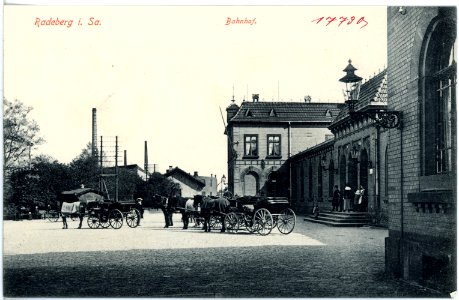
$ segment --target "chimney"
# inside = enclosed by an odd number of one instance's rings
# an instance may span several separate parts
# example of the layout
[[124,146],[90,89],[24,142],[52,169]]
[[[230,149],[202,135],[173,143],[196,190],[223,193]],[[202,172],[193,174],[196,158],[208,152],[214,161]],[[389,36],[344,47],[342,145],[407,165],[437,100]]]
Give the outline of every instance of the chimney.
[[174,168],[172,166],[169,166],[168,171],[170,171]]
[[210,186],[212,186],[212,181],[213,175],[211,172],[210,182]]
[[92,145],[91,154],[94,158],[95,157],[98,155],[97,152],[97,125],[96,112],[96,108],[92,108]]
[[198,172],[196,171],[194,171],[194,177],[197,177],[198,176]]
[[307,103],[311,103],[311,96],[308,95],[304,97],[304,101]]
[[126,168],[127,164],[127,150],[124,150],[124,165]]
[[252,94],[252,98],[253,102],[258,102],[259,100],[259,94]]

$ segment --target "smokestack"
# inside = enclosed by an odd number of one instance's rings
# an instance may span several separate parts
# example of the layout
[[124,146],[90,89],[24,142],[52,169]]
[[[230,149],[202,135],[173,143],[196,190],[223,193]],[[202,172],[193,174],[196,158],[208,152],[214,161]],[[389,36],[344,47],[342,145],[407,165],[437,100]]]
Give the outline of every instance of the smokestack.
[[97,125],[96,112],[96,108],[92,108],[92,146],[91,153],[93,157],[97,157]]
[[144,158],[144,167],[146,175],[146,180],[148,180],[148,154],[147,145],[147,141],[145,141]]
[[127,150],[124,150],[124,165],[126,168],[127,164]]

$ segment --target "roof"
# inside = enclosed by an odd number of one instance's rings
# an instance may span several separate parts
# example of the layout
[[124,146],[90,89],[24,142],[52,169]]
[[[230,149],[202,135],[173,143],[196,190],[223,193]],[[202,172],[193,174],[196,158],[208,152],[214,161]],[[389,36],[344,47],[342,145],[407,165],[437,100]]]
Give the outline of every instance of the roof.
[[71,202],[75,202],[80,200],[79,197],[88,193],[94,193],[103,196],[105,195],[101,192],[95,189],[89,188],[80,188],[78,189],[68,191],[64,191],[60,194],[58,198],[60,201]]
[[333,148],[335,141],[334,137],[332,138],[314,146],[306,149],[288,158],[288,161],[294,161],[308,156],[318,154],[316,153],[326,152]]
[[241,103],[241,105],[234,117],[229,120],[229,123],[237,123],[241,122],[246,123],[261,123],[294,122],[317,123],[330,123],[338,114],[341,109],[344,105],[343,103],[327,103],[295,102],[250,102],[246,101]]
[[192,176],[192,175],[177,167],[167,171],[164,175],[166,177],[173,177],[173,175],[178,174],[187,178],[191,181],[196,183],[196,184],[202,188],[206,185],[204,181],[199,178],[199,176]]
[[[387,71],[385,68],[383,71],[376,75],[372,78],[361,85],[359,97],[358,102],[355,107],[355,111],[362,111],[374,108],[383,109],[387,108]],[[330,128],[340,123],[349,117],[349,111],[347,107],[348,106],[344,106],[330,126]]]

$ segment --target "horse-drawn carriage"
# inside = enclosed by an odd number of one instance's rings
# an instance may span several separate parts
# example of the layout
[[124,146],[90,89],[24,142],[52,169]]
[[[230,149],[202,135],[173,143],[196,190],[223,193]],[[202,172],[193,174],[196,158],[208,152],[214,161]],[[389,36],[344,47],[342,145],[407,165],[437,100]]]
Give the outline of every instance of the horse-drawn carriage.
[[87,224],[91,229],[111,227],[115,229],[120,229],[123,225],[124,219],[129,227],[134,228],[139,225],[141,213],[136,207],[136,203],[132,202],[124,202],[105,201],[101,202],[94,202],[87,206]]
[[268,235],[275,226],[283,234],[288,234],[292,232],[296,223],[296,216],[293,210],[289,207],[290,205],[287,198],[281,197],[242,197],[231,201],[231,212],[227,213],[224,219],[226,230],[230,232],[236,232],[240,229],[243,228],[252,233],[257,233],[261,235]]
[[115,229],[121,228],[125,220],[129,227],[135,228],[139,225],[141,213],[137,208],[136,202],[127,202],[106,200],[104,194],[96,190],[88,188],[82,188],[63,192],[59,196],[58,200],[62,203],[61,210],[61,214],[63,218],[64,228],[67,228],[66,217],[78,217],[80,220],[79,228],[81,228],[83,219],[86,215],[88,227],[92,229],[101,228],[106,228],[111,227]]

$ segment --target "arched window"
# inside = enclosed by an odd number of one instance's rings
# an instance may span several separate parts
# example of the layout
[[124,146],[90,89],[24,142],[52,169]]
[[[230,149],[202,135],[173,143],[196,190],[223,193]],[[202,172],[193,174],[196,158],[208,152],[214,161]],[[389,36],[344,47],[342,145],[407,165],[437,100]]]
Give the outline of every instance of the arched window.
[[323,193],[323,184],[322,171],[322,167],[319,162],[318,167],[318,180],[317,189],[318,201],[322,201]]
[[388,144],[386,147],[384,159],[384,188],[385,202],[388,202],[389,198],[389,196],[388,189],[389,191],[388,184],[389,169],[388,158]]
[[334,172],[335,172],[334,168],[334,164],[333,160],[330,160],[329,167],[329,180],[328,185],[329,197],[331,197],[333,196],[334,184]]
[[423,137],[423,167],[424,175],[430,175],[450,173],[452,170],[453,148],[455,132],[453,131],[455,127],[456,94],[456,23],[446,14],[436,19],[429,27],[424,44],[424,52],[422,56],[421,69],[423,100],[423,116],[424,120]]
[[313,175],[312,162],[313,161],[309,160],[309,170],[308,174],[309,184],[309,191],[308,189],[309,195],[309,201],[313,201]]

